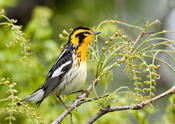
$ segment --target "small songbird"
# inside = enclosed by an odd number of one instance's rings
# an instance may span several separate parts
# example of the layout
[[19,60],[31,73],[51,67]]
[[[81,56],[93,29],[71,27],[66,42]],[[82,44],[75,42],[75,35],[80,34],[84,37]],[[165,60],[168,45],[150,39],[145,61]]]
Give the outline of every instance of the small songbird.
[[86,79],[87,73],[86,60],[88,44],[90,43],[94,36],[100,33],[101,32],[94,32],[88,28],[86,27],[79,26],[74,29],[71,34],[70,34],[68,43],[65,45],[63,50],[55,63],[50,70],[46,79],[42,86],[30,95],[19,102],[26,101],[31,101],[35,102],[39,106],[42,102],[50,93],[54,93],[60,100],[60,101],[64,104],[59,96],[65,94],[63,95],[68,95],[73,93],[79,90],[84,83]]

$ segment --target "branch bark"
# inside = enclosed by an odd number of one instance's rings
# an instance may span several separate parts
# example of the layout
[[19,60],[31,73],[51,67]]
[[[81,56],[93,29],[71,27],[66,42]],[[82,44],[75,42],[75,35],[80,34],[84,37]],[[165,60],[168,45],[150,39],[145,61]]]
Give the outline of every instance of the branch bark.
[[101,109],[96,113],[97,114],[93,116],[86,124],[91,124],[93,123],[98,119],[105,114],[106,114],[110,112],[119,111],[126,110],[130,109],[135,110],[143,109],[145,106],[150,104],[170,94],[174,94],[175,92],[175,85],[169,89],[161,94],[157,96],[152,98],[152,99],[147,100],[135,105],[134,103],[134,105],[124,106],[110,107],[109,105],[104,108],[105,109]]
[[84,103],[85,103],[83,99],[86,98],[92,89],[94,85],[95,86],[96,85],[100,78],[96,78],[98,79],[93,80],[89,86],[86,90],[86,93],[84,93],[78,96],[77,99],[75,99],[71,105],[70,105],[68,109],[70,110],[66,110],[59,116],[58,117],[55,121],[52,122],[52,124],[59,124],[69,113],[77,107]]

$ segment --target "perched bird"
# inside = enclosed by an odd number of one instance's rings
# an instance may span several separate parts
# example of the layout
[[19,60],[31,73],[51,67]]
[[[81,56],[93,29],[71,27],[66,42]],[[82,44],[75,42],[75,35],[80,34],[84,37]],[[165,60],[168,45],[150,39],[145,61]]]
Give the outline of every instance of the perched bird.
[[63,94],[68,95],[73,93],[79,90],[85,81],[86,79],[87,73],[86,60],[88,44],[90,43],[94,36],[100,33],[101,32],[94,32],[88,28],[86,27],[79,26],[74,29],[71,34],[70,34],[68,43],[65,45],[63,50],[55,63],[50,70],[46,79],[42,86],[30,95],[19,102],[26,101],[31,101],[35,102],[39,106],[42,102],[49,94],[53,92],[60,100],[63,104],[64,104],[59,96]]

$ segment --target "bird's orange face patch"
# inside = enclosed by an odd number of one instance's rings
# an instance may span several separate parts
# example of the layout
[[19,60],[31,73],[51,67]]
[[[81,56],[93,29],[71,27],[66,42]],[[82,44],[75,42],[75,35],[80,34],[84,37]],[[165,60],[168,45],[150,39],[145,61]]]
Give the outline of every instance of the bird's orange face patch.
[[91,34],[87,34],[87,35],[84,40],[85,43],[89,44],[94,37],[94,34],[92,32]]
[[[81,60],[82,61],[86,61],[87,51],[88,45],[92,40],[94,37],[93,31],[90,30],[80,29],[74,32],[73,33],[71,36],[71,41],[74,45],[78,46],[78,47],[77,51],[80,56],[79,56]],[[77,36],[78,35],[80,36]]]
[[[76,46],[80,45],[80,40],[77,36],[77,34],[79,34],[84,33],[84,36],[85,36],[83,40],[83,44],[85,40],[86,43],[90,43],[91,39],[92,41],[93,36],[94,36],[92,31],[91,30],[87,30],[82,29],[75,31],[71,36],[71,42],[76,45],[78,45]],[[89,34],[87,34],[83,32],[89,32]]]

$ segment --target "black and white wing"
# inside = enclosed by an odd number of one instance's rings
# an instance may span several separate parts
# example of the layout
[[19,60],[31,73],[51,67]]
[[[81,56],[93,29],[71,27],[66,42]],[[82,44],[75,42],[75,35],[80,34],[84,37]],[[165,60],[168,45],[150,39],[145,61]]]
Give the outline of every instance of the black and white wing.
[[50,70],[46,79],[46,80],[42,86],[29,96],[22,100],[20,101],[32,101],[36,102],[37,105],[40,105],[43,100],[57,87],[58,87],[61,81],[65,74],[69,71],[72,66],[73,60],[72,56],[73,46],[70,46],[72,45],[68,43],[64,48],[63,52],[60,55],[55,63]]

